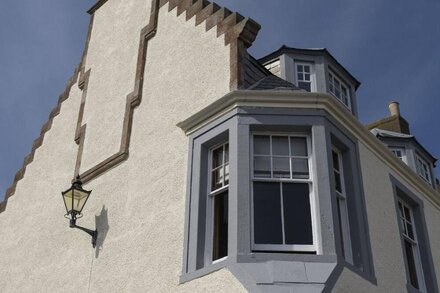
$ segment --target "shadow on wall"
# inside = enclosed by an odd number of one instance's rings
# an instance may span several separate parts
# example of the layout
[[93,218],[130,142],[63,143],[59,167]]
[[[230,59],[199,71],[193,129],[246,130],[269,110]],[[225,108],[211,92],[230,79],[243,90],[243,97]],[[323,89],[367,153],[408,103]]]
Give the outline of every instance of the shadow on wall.
[[105,208],[104,204],[99,215],[95,215],[95,226],[98,231],[98,235],[96,243],[95,252],[95,258],[98,258],[100,252],[103,248],[103,244],[104,242],[109,229],[108,220],[108,209]]

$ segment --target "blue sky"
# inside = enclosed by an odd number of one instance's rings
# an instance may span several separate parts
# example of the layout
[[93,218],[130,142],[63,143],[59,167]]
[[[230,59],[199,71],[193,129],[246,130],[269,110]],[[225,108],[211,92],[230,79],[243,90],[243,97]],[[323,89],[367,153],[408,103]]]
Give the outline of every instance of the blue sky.
[[[362,84],[358,92],[360,120],[365,123],[388,116],[388,101],[399,100],[402,113],[410,123],[411,129],[421,143],[436,156],[440,157],[440,63],[440,0],[421,0],[415,1],[399,0],[334,0],[330,1],[304,0],[221,0],[216,2],[253,19],[263,26],[250,52],[257,58],[277,49],[283,44],[294,47],[316,48],[325,46]],[[0,144],[0,201],[6,189],[12,182],[16,171],[21,167],[24,157],[30,152],[33,140],[38,137],[41,127],[47,120],[49,113],[56,103],[75,67],[79,63],[84,45],[89,18],[86,11],[96,1],[92,0],[0,0],[0,130],[2,137]]]

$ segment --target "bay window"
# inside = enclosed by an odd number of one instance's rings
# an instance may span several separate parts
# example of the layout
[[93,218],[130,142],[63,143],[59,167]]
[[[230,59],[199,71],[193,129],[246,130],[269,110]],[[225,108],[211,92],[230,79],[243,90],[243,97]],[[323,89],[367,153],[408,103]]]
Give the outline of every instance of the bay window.
[[313,186],[311,170],[311,160],[310,139],[308,135],[260,134],[253,134],[252,139],[252,148],[253,174],[252,178],[253,194],[252,198],[253,228],[253,251],[282,251],[305,252],[316,252],[315,220],[314,219]]

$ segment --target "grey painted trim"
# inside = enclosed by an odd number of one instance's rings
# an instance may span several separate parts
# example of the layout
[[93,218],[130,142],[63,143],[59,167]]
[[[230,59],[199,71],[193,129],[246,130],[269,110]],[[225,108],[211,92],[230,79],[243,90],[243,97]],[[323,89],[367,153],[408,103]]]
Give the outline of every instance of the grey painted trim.
[[226,259],[218,263],[213,264],[195,271],[193,271],[183,274],[179,277],[179,283],[182,284],[193,280],[207,275],[219,270],[229,266],[228,265],[232,262],[228,259]]
[[379,136],[377,138],[389,148],[392,147],[401,146],[406,149],[408,167],[419,176],[417,172],[416,161],[417,156],[420,156],[429,166],[430,170],[430,175],[432,180],[431,185],[423,179],[420,179],[424,182],[429,185],[435,190],[436,188],[435,175],[434,168],[436,159],[433,159],[431,155],[423,148],[421,146],[414,138],[391,138]]
[[[390,179],[393,185],[393,189],[396,215],[398,223],[400,222],[399,215],[398,200],[400,199],[411,206],[412,206],[417,235],[418,245],[419,243],[422,264],[427,292],[434,293],[439,293],[438,283],[435,272],[428,233],[424,213],[424,204],[422,200],[412,192],[396,178],[390,174]],[[402,253],[405,254],[404,244],[402,236],[402,230],[401,225],[398,225],[402,248]],[[408,282],[407,284],[408,292],[415,292],[419,293],[419,291],[411,286]],[[408,272],[409,271],[405,260],[404,261],[407,278],[407,282],[409,279]]]
[[324,291],[323,289],[322,293],[330,293],[334,290],[333,289],[342,273],[344,268],[344,265],[340,263],[338,263],[336,267],[331,274],[326,283],[325,286]]
[[[350,146],[352,155],[349,160],[357,163],[355,167],[360,171],[356,140],[345,136],[338,128],[344,129],[323,109],[266,108],[252,107],[237,107],[191,134],[189,147],[193,147],[193,153],[189,155],[190,165],[188,177],[186,224],[185,231],[190,234],[185,240],[184,249],[185,249],[181,282],[186,282],[224,267],[228,268],[243,284],[250,292],[259,292],[258,284],[265,284],[265,291],[273,284],[269,277],[271,270],[278,270],[290,263],[290,267],[303,262],[305,268],[311,264],[319,271],[319,263],[323,264],[322,274],[329,276],[324,285],[328,288],[332,287],[339,275],[328,271],[328,264],[333,264],[342,272],[342,267],[347,267],[370,282],[375,283],[374,277],[348,265],[339,255],[335,233],[335,209],[331,186],[330,170],[331,148],[331,138],[335,132],[339,140]],[[312,138],[315,175],[314,183],[318,205],[319,223],[323,255],[289,253],[251,252],[251,189],[250,136],[253,131],[300,132],[309,132]],[[218,142],[225,132],[229,133],[230,153],[230,169],[229,231],[228,260],[213,265],[201,263],[205,245],[201,239],[205,239],[206,221],[203,212],[203,201],[206,179],[203,175],[204,163],[208,159],[205,151],[211,145]],[[297,284],[296,281],[287,281],[287,284]],[[354,182],[354,184],[361,188],[361,184]],[[365,239],[369,243],[368,233]]]
[[[359,275],[374,284],[378,284],[375,275],[374,266],[369,231],[367,211],[364,192],[358,143],[355,138],[347,134],[343,127],[336,122],[331,117],[327,117],[329,124],[327,128],[330,141],[327,147],[331,148],[333,145],[343,152],[343,166],[346,178],[345,182],[346,188],[352,248],[359,249],[358,253],[360,254],[357,259],[353,252],[354,265],[347,263],[343,257],[341,260],[346,266]],[[337,230],[338,240],[336,244],[338,249],[339,255],[342,255],[341,233],[338,226],[334,225]],[[334,175],[330,171],[333,203],[336,204],[336,196],[334,184]],[[356,195],[357,200],[353,202],[353,197],[349,195]],[[329,155],[330,166],[333,166],[332,159]],[[336,224],[338,221],[337,217],[333,218]],[[364,270],[358,268],[361,264]],[[336,213],[337,206],[334,207]]]

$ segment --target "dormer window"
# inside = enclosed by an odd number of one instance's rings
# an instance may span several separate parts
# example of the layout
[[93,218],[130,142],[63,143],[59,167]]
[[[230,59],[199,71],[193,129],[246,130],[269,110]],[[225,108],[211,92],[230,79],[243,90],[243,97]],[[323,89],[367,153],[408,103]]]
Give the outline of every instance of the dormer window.
[[390,147],[391,152],[397,157],[403,161],[403,162],[407,164],[407,159],[406,152],[405,148],[401,147]]
[[332,72],[328,72],[328,91],[333,95],[340,101],[349,109],[351,110],[350,94],[349,87],[340,79]]
[[430,184],[432,184],[432,180],[431,176],[430,167],[428,163],[423,159],[421,157],[417,156],[416,159],[416,166],[418,175],[423,179]]
[[298,87],[309,92],[316,91],[315,86],[315,80],[313,64],[309,63],[302,63],[304,62],[298,63],[297,61],[296,66],[296,82]]

